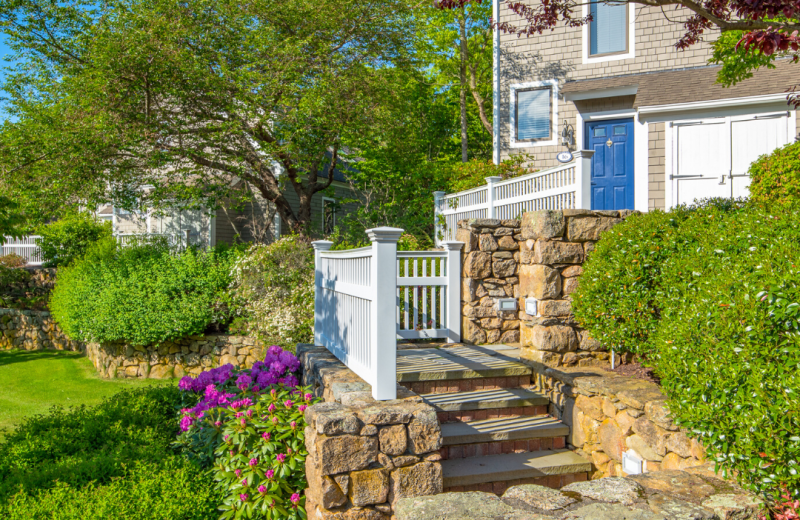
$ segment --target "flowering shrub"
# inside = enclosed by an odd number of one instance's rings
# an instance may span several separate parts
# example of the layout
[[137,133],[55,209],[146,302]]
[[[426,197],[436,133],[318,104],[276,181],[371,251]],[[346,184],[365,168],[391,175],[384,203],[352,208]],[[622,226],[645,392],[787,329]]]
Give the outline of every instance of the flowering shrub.
[[259,517],[273,519],[288,519],[305,518],[303,490],[306,486],[305,476],[304,411],[312,403],[313,395],[298,388],[297,371],[301,365],[294,355],[273,345],[268,351],[265,360],[256,362],[250,370],[236,370],[231,364],[201,373],[197,378],[185,377],[178,384],[186,400],[196,404],[181,410],[179,445],[202,464],[211,466],[214,477],[224,495],[221,519]]
[[297,343],[313,341],[314,300],[314,254],[310,244],[302,237],[288,236],[268,245],[254,245],[233,266],[231,271],[232,281],[228,294],[232,308],[240,309],[240,317],[231,329],[256,337],[266,344],[275,344],[291,351]]
[[[774,520],[800,520],[800,500],[792,497],[784,485],[780,498],[773,508],[773,512]],[[761,515],[758,520],[767,520],[766,515]]]

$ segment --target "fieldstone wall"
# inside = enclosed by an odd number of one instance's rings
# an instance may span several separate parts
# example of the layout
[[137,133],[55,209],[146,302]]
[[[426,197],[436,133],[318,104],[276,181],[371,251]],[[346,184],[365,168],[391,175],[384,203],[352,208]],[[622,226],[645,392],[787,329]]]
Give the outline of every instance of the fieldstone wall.
[[86,347],[83,343],[70,340],[60,329],[51,316],[49,312],[11,309],[0,309],[0,350],[16,348],[26,350],[62,350],[84,352]]
[[[521,358],[550,366],[595,366],[607,364],[610,356],[605,346],[591,338],[574,319],[571,307],[571,295],[576,289],[583,270],[581,266],[602,234],[634,212],[628,211],[546,210],[524,213],[521,227],[519,281]],[[527,298],[536,299],[536,315],[531,315],[524,310]]]
[[[43,310],[47,308],[47,300],[54,287],[57,269],[53,268],[17,268],[22,273],[17,273],[21,279],[17,281],[0,285],[0,302],[4,307],[19,308],[27,308],[35,310]],[[33,303],[33,307],[29,306]]]
[[262,344],[251,337],[222,335],[208,335],[204,336],[192,336],[151,346],[134,346],[123,344],[101,343],[91,343],[86,346],[86,353],[99,373],[108,378],[178,378],[188,375],[196,376],[205,370],[229,363],[239,367],[250,367],[258,360],[263,360],[266,352]]
[[499,519],[510,520],[699,520],[757,520],[769,512],[762,500],[732,483],[718,479],[703,472],[683,471],[665,471],[624,478],[614,478],[574,483],[557,490],[535,485],[522,485],[511,487],[500,497],[492,493],[478,492],[447,493],[436,496],[403,499],[397,505],[396,520],[421,520],[444,519],[477,520]]
[[298,344],[297,354],[303,365],[303,384],[312,387],[316,395],[326,401],[312,406],[306,412],[305,443],[309,453],[306,464],[308,486],[306,507],[309,519],[360,519],[377,520],[391,518],[399,499],[442,493],[443,477],[439,451],[442,444],[442,436],[435,410],[410,390],[398,385],[398,400],[376,402],[371,396],[371,387],[350,370],[324,348]]
[[686,435],[671,419],[664,395],[656,383],[621,375],[596,368],[556,368],[534,363],[533,387],[551,400],[551,414],[570,426],[569,443],[592,460],[596,470],[592,478],[624,476],[621,465],[623,452],[631,450],[641,459],[646,461],[646,472],[684,469],[699,466],[706,462],[705,450],[700,443]]
[[470,219],[459,221],[455,239],[465,244],[462,253],[462,341],[469,344],[515,343],[520,341],[520,323],[516,311],[498,311],[497,298],[519,298],[519,270],[521,233],[520,220]]

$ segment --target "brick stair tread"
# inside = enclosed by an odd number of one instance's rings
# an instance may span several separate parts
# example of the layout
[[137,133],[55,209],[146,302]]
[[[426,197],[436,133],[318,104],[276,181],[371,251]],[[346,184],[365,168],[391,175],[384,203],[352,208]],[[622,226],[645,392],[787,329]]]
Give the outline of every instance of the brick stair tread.
[[397,359],[397,381],[402,382],[431,381],[462,379],[526,376],[532,374],[532,369],[514,359],[516,350],[503,345],[498,346],[460,347],[400,350]]
[[569,434],[569,427],[563,423],[549,416],[517,417],[490,419],[466,422],[446,423],[441,425],[444,446],[510,440],[518,440],[536,438],[565,436]]
[[445,488],[529,478],[585,472],[591,471],[591,462],[572,451],[564,449],[510,454],[448,460],[442,461]]
[[521,388],[514,388],[510,389],[503,389],[483,390],[468,392],[457,392],[437,394],[426,394],[422,396],[425,401],[439,411],[464,411],[503,408],[508,408],[543,405],[549,405],[549,399],[529,390]]

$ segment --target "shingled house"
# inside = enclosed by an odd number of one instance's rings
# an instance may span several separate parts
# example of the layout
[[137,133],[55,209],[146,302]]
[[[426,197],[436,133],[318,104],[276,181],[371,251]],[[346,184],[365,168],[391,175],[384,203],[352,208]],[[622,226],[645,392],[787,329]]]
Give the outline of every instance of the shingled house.
[[[580,28],[558,27],[553,31],[525,38],[502,33],[495,36],[495,56],[498,73],[495,79],[495,160],[501,160],[520,152],[534,155],[536,169],[557,166],[556,155],[563,151],[592,150],[591,209],[665,209],[703,197],[736,197],[748,194],[747,168],[755,158],[796,140],[797,112],[787,102],[786,89],[800,82],[800,65],[782,59],[772,69],[759,69],[753,77],[727,89],[715,83],[719,67],[707,64],[713,49],[708,41],[681,52],[674,47],[683,31],[682,24],[669,21],[661,8],[621,3],[594,3],[584,6],[584,15],[592,14],[594,21]],[[501,22],[521,23],[503,1],[495,0],[495,10]],[[682,11],[669,11],[670,20],[682,19]]]

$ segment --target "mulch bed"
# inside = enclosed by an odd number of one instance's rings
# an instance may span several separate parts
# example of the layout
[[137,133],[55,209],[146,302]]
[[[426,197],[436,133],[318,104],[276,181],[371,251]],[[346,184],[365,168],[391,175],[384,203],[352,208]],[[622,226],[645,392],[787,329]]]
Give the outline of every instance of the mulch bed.
[[644,366],[639,362],[634,361],[628,363],[617,365],[613,372],[619,374],[655,383],[660,385],[660,379],[655,374],[652,368]]

